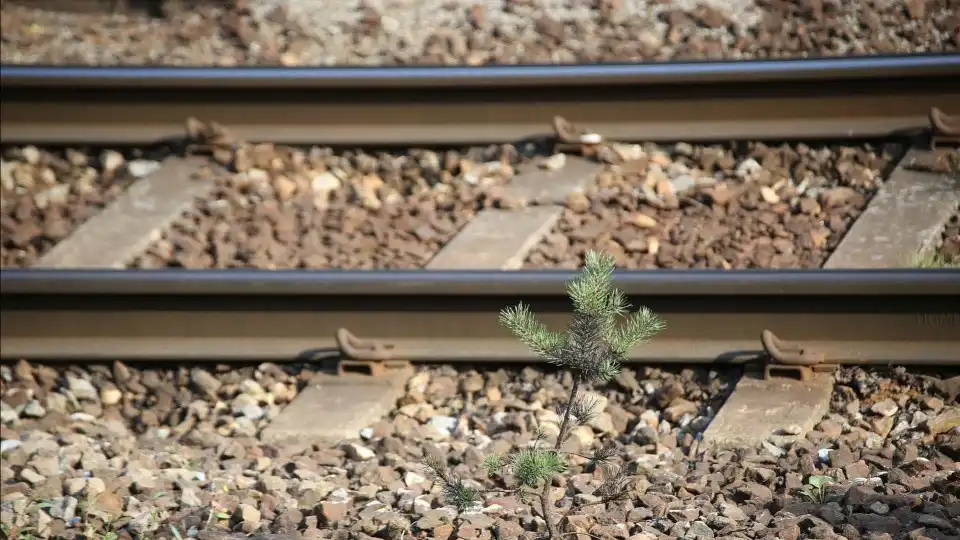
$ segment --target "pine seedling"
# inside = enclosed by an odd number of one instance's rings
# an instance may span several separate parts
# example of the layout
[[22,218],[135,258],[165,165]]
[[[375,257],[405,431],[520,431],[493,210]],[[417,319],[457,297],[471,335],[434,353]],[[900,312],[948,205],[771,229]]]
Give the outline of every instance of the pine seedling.
[[[553,332],[539,321],[526,304],[522,304],[502,310],[499,321],[541,359],[569,371],[573,377],[573,384],[565,402],[558,410],[560,420],[559,433],[555,444],[546,444],[543,431],[538,429],[531,444],[513,451],[506,456],[488,455],[483,465],[491,477],[513,477],[512,485],[497,489],[483,489],[467,485],[461,478],[448,472],[442,459],[425,454],[424,461],[434,481],[442,485],[444,501],[462,511],[480,506],[484,493],[514,494],[522,501],[531,501],[539,505],[547,527],[547,539],[560,540],[556,503],[551,499],[551,488],[554,478],[570,470],[565,459],[569,454],[561,449],[571,436],[575,425],[585,425],[596,415],[596,401],[580,394],[582,386],[607,383],[619,374],[621,363],[634,346],[647,342],[666,326],[659,317],[645,307],[631,313],[625,294],[612,286],[612,276],[616,261],[612,256],[590,252],[586,255],[585,266],[577,277],[567,284],[567,292],[573,303],[574,313],[565,332]],[[608,446],[580,456],[606,472],[606,479],[594,494],[599,499],[591,504],[603,504],[626,497],[630,479],[623,468],[614,466],[610,461],[616,452]],[[574,502],[564,516],[585,506]]]

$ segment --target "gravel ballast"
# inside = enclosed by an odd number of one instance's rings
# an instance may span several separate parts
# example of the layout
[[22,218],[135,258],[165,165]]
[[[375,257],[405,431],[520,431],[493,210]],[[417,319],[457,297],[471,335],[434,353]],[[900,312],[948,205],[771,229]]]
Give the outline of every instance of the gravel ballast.
[[524,268],[578,268],[589,248],[614,254],[620,268],[819,268],[892,168],[901,150],[895,145],[810,146],[800,143],[770,146],[759,143],[702,146],[680,143],[668,146],[609,143],[583,150],[606,165],[591,189],[559,200],[513,200],[502,188],[516,175],[560,165],[541,145],[503,145],[457,150],[410,149],[386,152],[287,147],[239,142],[218,125],[191,124],[190,139],[230,171],[218,179],[213,195],[200,201],[128,267],[135,268],[208,268],[421,269],[483,208],[515,209],[527,204],[566,204],[557,226],[529,253]]
[[212,157],[232,172],[218,180],[213,194],[195,206],[140,257],[130,263],[133,268],[179,267],[184,268],[311,268],[394,269],[423,267],[482,207],[497,203],[489,194],[515,175],[514,167],[528,160],[512,144],[445,151],[420,149],[386,152],[371,152],[360,150],[336,151],[328,147],[297,148],[238,142],[218,126],[195,126],[190,135],[197,145],[211,148]]
[[76,149],[56,150],[26,146],[4,149],[0,167],[0,229],[3,238],[0,244],[0,267],[25,267],[33,264],[57,243],[119,196],[137,177],[146,175],[157,167],[158,162],[147,159],[138,159],[124,152],[112,149],[93,152]]
[[524,268],[556,267],[579,268],[587,250],[602,250],[616,256],[620,268],[820,268],[896,163],[899,151],[895,146],[785,144],[774,146],[761,143],[703,146],[679,143],[669,147],[615,144],[605,161],[612,163],[598,178],[595,188],[586,193],[570,195],[559,224],[528,257]]
[[[555,434],[557,418],[552,408],[567,394],[570,378],[533,368],[504,370],[439,367],[421,367],[388,418],[337,444],[275,447],[258,441],[257,433],[302,388],[312,373],[292,366],[140,368],[117,363],[111,366],[45,366],[22,363],[0,366],[0,437],[2,446],[0,524],[6,531],[58,539],[250,538],[280,540],[307,538],[532,538],[543,520],[515,499],[490,495],[481,511],[453,518],[451,509],[442,505],[418,461],[422,449],[446,455],[453,472],[492,487],[482,471],[482,455],[528,443],[537,424]],[[594,388],[601,413],[573,436],[568,451],[586,451],[600,444],[614,445],[614,458],[634,475],[628,501],[590,507],[562,523],[564,532],[578,538],[623,539],[952,539],[960,522],[960,431],[956,399],[960,384],[956,374],[910,373],[901,369],[840,369],[829,415],[805,439],[724,453],[699,448],[699,435],[733,387],[738,373],[734,370],[629,368],[608,386]],[[563,507],[574,498],[589,503],[601,473],[572,457],[572,473],[556,489]],[[800,495],[811,476],[828,475],[832,479],[823,494]]]
[[72,65],[193,65],[216,66],[255,65],[317,66],[332,65],[442,65],[545,64],[723,59],[742,59],[920,53],[957,50],[960,45],[960,4],[955,0],[871,0],[851,2],[828,0],[702,0],[601,0],[586,2],[551,0],[414,0],[402,2],[372,0],[330,3],[324,0],[238,0],[196,3],[167,0],[160,15],[152,17],[140,10],[112,13],[74,13],[50,11],[21,2],[3,2],[0,30],[3,63]]
[[955,266],[960,266],[960,211],[957,214],[953,215],[944,228],[941,241],[938,252],[938,260]]

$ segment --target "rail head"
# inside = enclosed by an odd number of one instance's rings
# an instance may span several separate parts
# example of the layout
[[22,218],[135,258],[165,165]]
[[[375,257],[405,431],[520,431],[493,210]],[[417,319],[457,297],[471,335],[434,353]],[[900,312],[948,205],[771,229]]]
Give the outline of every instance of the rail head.
[[[563,296],[567,282],[575,277],[575,272],[561,270],[500,271],[348,270],[198,270],[24,269],[8,269],[0,273],[0,290],[4,297],[20,295],[167,295],[200,296],[236,295],[245,296],[463,296],[475,295],[509,297],[524,296]],[[879,270],[635,270],[615,272],[615,284],[630,296],[879,296],[960,296],[960,271],[947,269],[883,269]]]
[[865,81],[894,78],[954,76],[960,73],[960,55],[947,53],[802,59],[575,65],[540,65],[393,67],[249,67],[229,68],[207,67],[105,67],[0,65],[0,87],[91,88],[142,88],[211,89],[216,88],[301,89],[480,88],[617,85],[646,86],[656,85],[817,81]]

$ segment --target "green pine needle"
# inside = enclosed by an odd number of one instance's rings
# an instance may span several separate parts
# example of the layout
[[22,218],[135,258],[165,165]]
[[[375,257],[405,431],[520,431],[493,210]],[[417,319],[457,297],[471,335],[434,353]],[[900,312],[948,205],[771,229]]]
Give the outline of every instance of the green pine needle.
[[616,454],[616,450],[611,446],[604,446],[594,451],[592,455],[589,456],[589,464],[594,467],[602,465],[609,465],[609,460]]
[[459,477],[453,477],[451,480],[444,484],[442,494],[445,503],[455,507],[459,512],[463,512],[476,506],[480,501],[479,492],[473,488],[467,487]]
[[494,476],[498,474],[504,466],[501,456],[497,454],[491,454],[485,457],[484,464],[483,465],[487,472],[488,476]]
[[[574,315],[565,333],[551,332],[523,303],[503,310],[499,321],[535,354],[547,362],[570,369],[582,381],[593,383],[605,383],[619,375],[621,363],[632,348],[648,341],[665,328],[664,322],[648,308],[643,307],[632,314],[624,292],[613,287],[612,279],[616,261],[613,256],[589,252],[586,256],[586,263],[581,273],[567,284],[567,291],[573,303]],[[624,324],[618,324],[624,318]]]
[[525,448],[517,451],[511,455],[510,467],[519,485],[527,487],[537,487],[541,482],[550,481],[553,477],[566,471],[568,466],[563,459],[556,451],[533,448]]

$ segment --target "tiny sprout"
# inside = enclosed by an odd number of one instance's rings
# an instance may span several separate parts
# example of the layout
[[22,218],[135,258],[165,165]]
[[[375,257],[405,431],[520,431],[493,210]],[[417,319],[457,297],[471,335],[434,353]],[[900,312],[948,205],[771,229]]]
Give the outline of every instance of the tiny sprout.
[[[557,409],[560,420],[559,432],[552,448],[543,443],[546,438],[542,426],[538,426],[530,445],[515,449],[506,456],[492,455],[485,458],[483,465],[491,478],[506,472],[505,478],[512,477],[514,485],[499,489],[478,489],[468,486],[457,476],[447,472],[445,460],[425,453],[423,461],[434,482],[441,483],[445,502],[462,512],[479,504],[484,493],[491,492],[514,495],[522,502],[537,501],[546,524],[548,540],[560,540],[561,535],[551,490],[554,478],[570,470],[561,449],[573,434],[574,426],[587,424],[596,416],[597,402],[595,398],[579,396],[582,385],[607,383],[619,374],[621,364],[632,348],[650,340],[666,326],[656,314],[644,307],[632,313],[624,293],[613,287],[612,276],[616,260],[611,256],[589,251],[580,275],[567,284],[567,292],[573,303],[574,314],[564,333],[551,331],[523,303],[504,309],[500,314],[500,322],[536,355],[547,362],[568,370],[573,376],[573,384],[564,404]],[[632,479],[624,470],[609,463],[616,453],[613,448],[603,447],[585,457],[591,465],[603,467],[606,478],[595,493],[601,504],[626,497]],[[567,515],[584,504],[576,501],[567,511]]]

